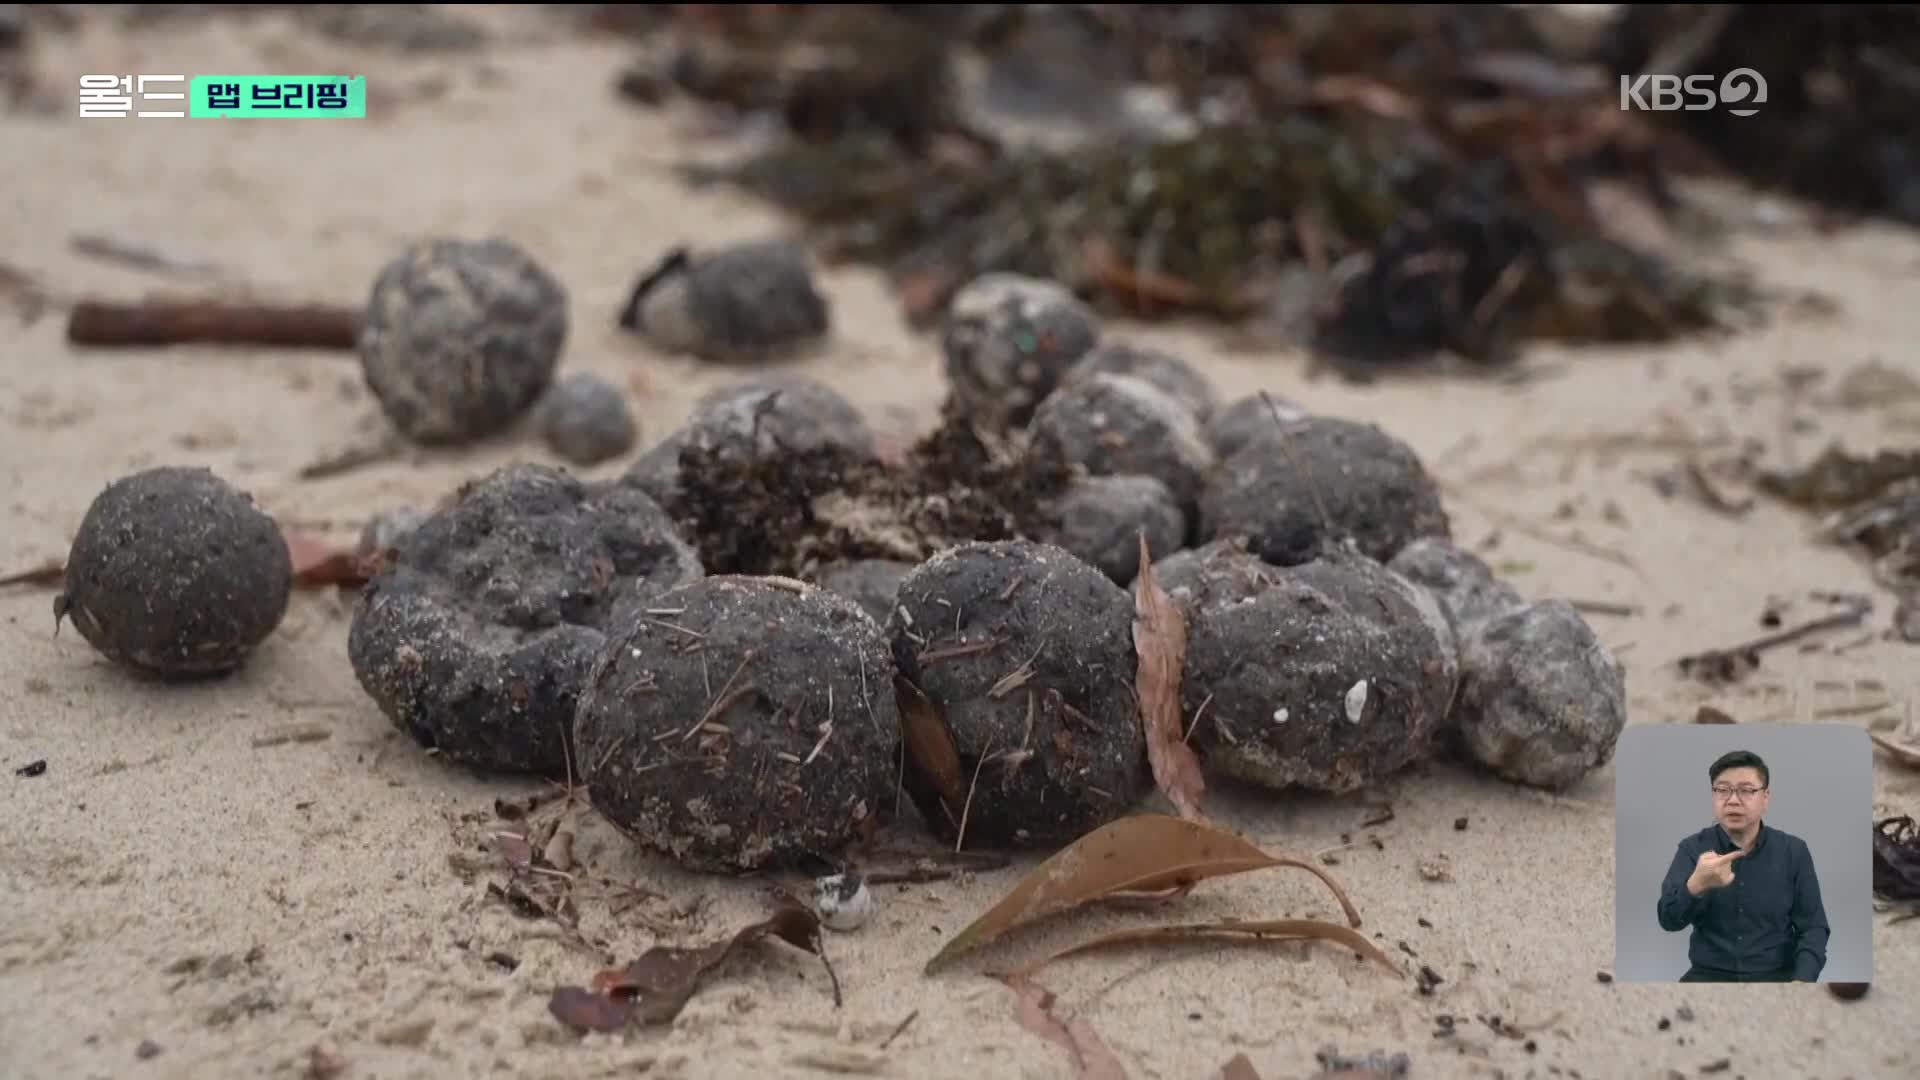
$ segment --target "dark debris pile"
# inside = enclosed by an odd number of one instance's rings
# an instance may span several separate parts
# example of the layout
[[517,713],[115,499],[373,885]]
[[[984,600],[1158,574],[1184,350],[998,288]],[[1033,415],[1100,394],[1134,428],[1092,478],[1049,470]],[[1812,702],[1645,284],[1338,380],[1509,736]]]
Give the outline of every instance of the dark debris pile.
[[[1729,329],[1760,315],[1768,298],[1734,273],[1675,255],[1712,248],[1674,192],[1682,176],[1737,172],[1848,208],[1912,217],[1920,173],[1907,124],[1920,43],[1903,8],[1848,8],[1853,18],[1810,10],[1636,5],[1610,24],[1505,6],[1141,5],[691,6],[639,36],[658,46],[621,79],[621,92],[654,103],[682,95],[744,113],[776,116],[788,136],[730,164],[687,167],[694,181],[740,187],[799,215],[826,256],[885,267],[913,321],[930,325],[963,283],[1000,270],[1059,280],[1109,313],[1232,319],[1307,344],[1350,371],[1449,353],[1494,364],[1527,341],[1637,342]],[[1692,70],[1755,66],[1769,79],[1768,124],[1717,112],[1623,111],[1618,74],[1675,63]],[[1857,161],[1844,192],[1795,161]],[[1802,55],[1799,22],[1804,17],[1816,48]]]
[[1621,5],[1622,14],[1604,47],[1603,58],[1614,71],[1658,69],[1721,73],[1749,67],[1767,79],[1767,98],[1755,117],[1743,118],[1715,108],[1648,114],[1697,140],[1750,181],[1816,201],[1839,211],[1882,216],[1908,224],[1920,224],[1920,130],[1911,121],[1920,107],[1920,7],[1891,5]]

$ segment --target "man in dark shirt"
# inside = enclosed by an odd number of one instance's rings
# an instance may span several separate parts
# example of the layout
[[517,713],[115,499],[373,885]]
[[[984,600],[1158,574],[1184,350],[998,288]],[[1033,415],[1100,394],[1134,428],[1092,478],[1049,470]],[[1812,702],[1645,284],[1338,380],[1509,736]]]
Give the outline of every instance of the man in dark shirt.
[[1690,965],[1681,982],[1815,982],[1824,967],[1830,931],[1811,854],[1803,839],[1764,824],[1771,776],[1762,758],[1748,751],[1733,751],[1717,759],[1708,770],[1716,824],[1681,840],[1665,877],[1657,908],[1660,927],[1672,933],[1691,927]]

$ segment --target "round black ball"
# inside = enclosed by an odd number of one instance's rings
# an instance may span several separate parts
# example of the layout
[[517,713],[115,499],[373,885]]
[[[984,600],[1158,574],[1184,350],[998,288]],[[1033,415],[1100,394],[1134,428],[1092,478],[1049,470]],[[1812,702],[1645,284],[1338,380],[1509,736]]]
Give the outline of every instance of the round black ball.
[[123,666],[161,677],[211,676],[233,672],[279,626],[288,609],[292,584],[291,555],[278,525],[246,496],[205,468],[159,467],[116,480],[95,498],[75,535],[67,561],[64,591],[55,600],[56,618],[66,617],[96,650]]

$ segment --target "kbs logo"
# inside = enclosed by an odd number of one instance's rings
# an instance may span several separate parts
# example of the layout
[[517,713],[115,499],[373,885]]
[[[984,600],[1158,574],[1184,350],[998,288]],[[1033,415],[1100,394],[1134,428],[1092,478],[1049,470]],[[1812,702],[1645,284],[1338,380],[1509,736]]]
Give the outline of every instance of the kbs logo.
[[1767,83],[1760,73],[1750,68],[1738,68],[1719,78],[1708,75],[1683,76],[1664,74],[1621,75],[1620,80],[1620,107],[1624,112],[1635,109],[1657,111],[1704,111],[1724,106],[1732,115],[1743,117],[1755,115],[1767,99]]

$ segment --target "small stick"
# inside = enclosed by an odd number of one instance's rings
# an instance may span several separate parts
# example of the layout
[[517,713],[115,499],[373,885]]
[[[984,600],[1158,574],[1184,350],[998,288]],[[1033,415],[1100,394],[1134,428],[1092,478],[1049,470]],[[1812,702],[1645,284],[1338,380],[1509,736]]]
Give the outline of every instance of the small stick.
[[922,652],[918,658],[919,662],[924,665],[968,655],[987,652],[997,648],[1005,642],[996,637],[980,642],[943,647]]
[[129,303],[83,300],[71,308],[67,337],[75,345],[111,347],[147,347],[194,343],[324,349],[350,351],[357,347],[362,317],[358,308],[319,305],[291,306],[204,300],[157,300]]
[[1286,422],[1273,398],[1263,389],[1259,393],[1280,431],[1279,446],[1297,475],[1307,488],[1321,521],[1322,526],[1328,536],[1338,535],[1333,518],[1312,477],[1292,452],[1291,436],[1287,429]]
[[102,233],[81,233],[70,237],[70,248],[77,253],[147,271],[200,275],[213,275],[219,272],[218,265],[202,257],[170,254],[153,245],[130,238],[117,237]]
[[704,727],[711,720],[727,711],[734,704],[748,695],[757,692],[757,687],[750,683],[732,690],[736,680],[753,657],[750,649],[722,688],[720,697],[711,702],[706,711],[681,737],[683,741],[690,738]]
[[916,1020],[920,1010],[915,1009],[880,1043],[878,1048],[884,1051]]
[[1887,699],[1873,702],[1829,707],[1815,710],[1813,714],[1816,718],[1831,718],[1864,715],[1883,711],[1895,704]]
[[332,729],[316,723],[310,724],[298,724],[256,736],[252,741],[253,748],[265,748],[294,743],[313,743],[328,740],[332,734]]
[[323,479],[346,474],[364,467],[388,463],[403,457],[404,445],[397,439],[389,437],[349,446],[317,459],[300,468],[298,475],[301,480]]
[[1632,617],[1640,614],[1640,608],[1636,605],[1615,603],[1602,601],[1570,600],[1570,605],[1577,611],[1587,614],[1621,617]]
[[963,808],[958,827],[954,850],[957,854],[962,850],[972,799],[977,788],[980,772],[990,755],[991,743],[976,764],[974,773]]
[[1859,625],[1871,611],[1871,601],[1864,597],[1841,597],[1844,609],[1728,648],[1710,651],[1681,658],[1678,663],[1684,672],[1723,656],[1758,656],[1761,652],[1795,642],[1821,632]]
[[65,569],[64,562],[57,559],[51,559],[41,564],[25,570],[8,573],[0,577],[0,586],[25,585],[49,585],[58,584],[64,579]]

